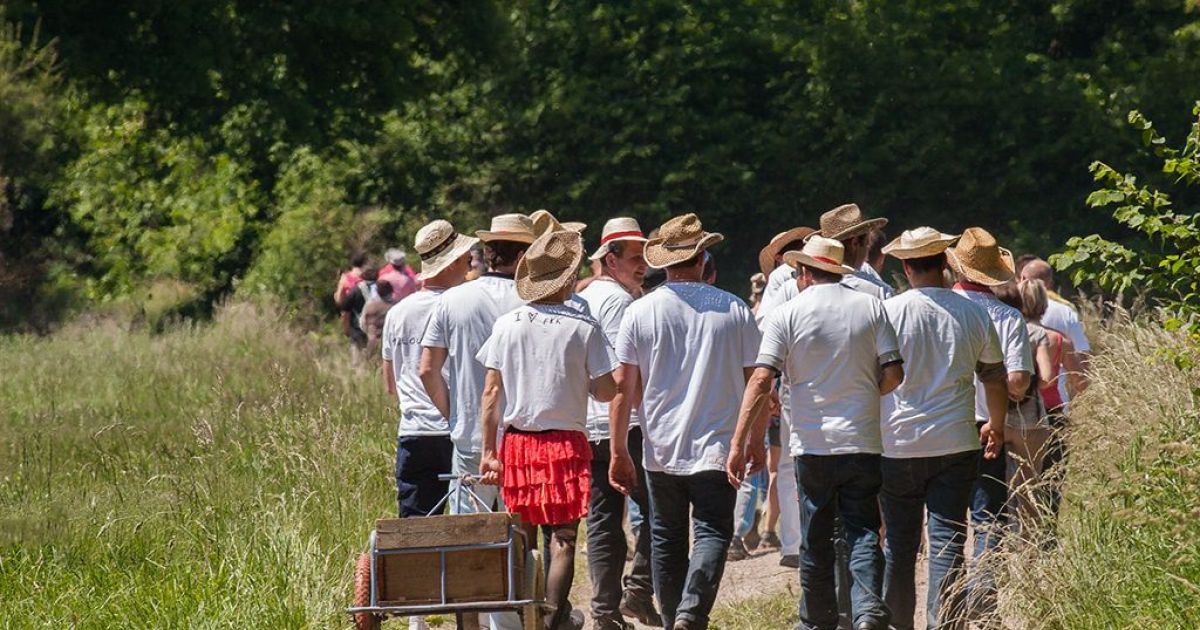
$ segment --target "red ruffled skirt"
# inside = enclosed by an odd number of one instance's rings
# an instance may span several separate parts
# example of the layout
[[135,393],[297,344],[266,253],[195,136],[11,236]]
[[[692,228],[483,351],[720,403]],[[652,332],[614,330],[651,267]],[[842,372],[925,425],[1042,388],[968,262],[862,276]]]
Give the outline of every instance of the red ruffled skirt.
[[509,428],[504,434],[501,455],[503,466],[501,493],[507,510],[517,514],[526,522],[541,525],[553,525],[571,522],[586,515],[590,496],[592,451],[585,434],[578,431],[563,431],[525,432]]

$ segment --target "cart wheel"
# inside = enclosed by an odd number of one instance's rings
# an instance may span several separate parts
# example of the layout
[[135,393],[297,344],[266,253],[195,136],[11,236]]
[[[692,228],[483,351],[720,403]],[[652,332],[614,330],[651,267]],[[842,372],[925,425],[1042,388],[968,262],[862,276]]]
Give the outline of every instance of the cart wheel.
[[[545,597],[545,582],[544,565],[539,551],[532,550],[527,553],[525,578],[527,598],[537,601],[543,601]],[[524,607],[522,612],[523,620],[523,630],[544,630],[543,616],[544,608],[542,604],[534,604]]]
[[[359,556],[356,566],[354,581],[355,596],[354,601],[355,606],[370,606],[371,574],[371,561],[370,554],[364,553]],[[381,625],[381,617],[371,613],[355,613],[354,618],[356,630],[379,630]]]

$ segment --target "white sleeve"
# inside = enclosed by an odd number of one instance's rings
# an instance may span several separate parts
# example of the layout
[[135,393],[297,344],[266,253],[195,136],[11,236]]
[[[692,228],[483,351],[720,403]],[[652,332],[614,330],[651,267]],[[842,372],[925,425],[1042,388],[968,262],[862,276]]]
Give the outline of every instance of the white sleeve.
[[629,317],[627,311],[627,316],[623,318],[617,338],[615,351],[617,359],[622,363],[626,364],[635,365],[639,365],[637,347],[637,329],[636,322],[634,317]]
[[750,310],[748,306],[743,305],[744,320],[741,327],[742,367],[754,367],[757,363],[757,357],[760,347],[761,339],[761,335],[753,314]]
[[590,378],[594,379],[613,372],[619,365],[614,350],[608,341],[606,336],[597,324],[589,329],[587,336],[587,367]]
[[396,323],[398,318],[395,316],[397,309],[393,308],[388,311],[385,320],[381,335],[381,352],[383,361],[393,361],[396,344]]
[[782,316],[782,311],[777,311],[763,321],[761,339],[758,354],[755,360],[755,365],[770,367],[782,373],[787,360],[790,347],[787,318]]
[[425,331],[420,344],[424,347],[449,348],[444,321],[447,306],[444,299],[439,299],[437,304],[427,323]]

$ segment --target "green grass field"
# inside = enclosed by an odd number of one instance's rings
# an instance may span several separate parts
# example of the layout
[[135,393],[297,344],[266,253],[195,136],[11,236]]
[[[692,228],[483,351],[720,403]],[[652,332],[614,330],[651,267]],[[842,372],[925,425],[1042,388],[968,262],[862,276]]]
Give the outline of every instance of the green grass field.
[[156,337],[107,325],[77,326],[48,339],[0,338],[0,401],[0,627],[156,628],[207,628],[257,625],[292,628],[345,626],[352,559],[363,546],[374,518],[394,512],[391,472],[395,425],[391,404],[374,377],[350,372],[340,348],[289,330],[269,314],[240,305],[224,310],[213,324],[181,328]]
[[[214,323],[181,326],[159,335],[123,329],[109,322],[78,323],[48,338],[0,337],[0,628],[228,628],[235,627],[346,628],[352,563],[376,517],[393,513],[394,409],[374,373],[352,371],[341,343],[289,329],[271,312],[237,304],[221,310]],[[1103,351],[1094,361],[1098,383],[1079,403],[1059,548],[1048,553],[1017,545],[1004,560],[1002,616],[1012,627],[1063,628],[1200,627],[1200,380],[1196,347],[1178,335],[1141,323],[1117,322],[1092,330]],[[714,628],[789,628],[795,617],[795,595],[762,593],[761,597],[714,610]]]

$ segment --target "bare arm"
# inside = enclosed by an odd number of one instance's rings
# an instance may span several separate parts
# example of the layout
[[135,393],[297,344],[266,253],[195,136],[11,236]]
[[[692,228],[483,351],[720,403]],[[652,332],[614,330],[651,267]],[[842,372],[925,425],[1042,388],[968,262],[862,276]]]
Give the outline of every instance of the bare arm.
[[639,366],[623,363],[618,369],[616,394],[611,401],[609,414],[610,432],[610,483],[622,493],[629,494],[637,485],[636,472],[628,448],[628,434],[630,413],[634,405],[639,404],[641,395],[641,378]]
[[394,377],[394,368],[392,360],[384,360],[382,363],[382,374],[386,391],[392,395],[396,395],[396,387]]
[[746,475],[746,464],[750,463],[752,470],[756,467],[761,468],[763,461],[747,461],[747,451],[757,454],[761,449],[750,448],[763,443],[766,430],[766,420],[770,403],[775,372],[768,367],[746,368],[748,381],[740,408],[734,435],[730,447],[726,468],[728,480],[735,487],[739,487]]
[[881,396],[888,394],[895,390],[904,381],[904,371],[901,362],[893,362],[882,367],[879,383],[879,391]]
[[614,375],[621,371],[618,367],[618,370],[603,375],[598,378],[592,380],[590,384],[590,393],[598,402],[609,402],[613,400],[617,392],[618,386]]
[[985,450],[984,455],[985,459],[994,459],[999,456],[1000,450],[1004,443],[1004,429],[1007,412],[1008,394],[1004,369],[1001,364],[990,364],[979,369],[979,379],[984,387],[989,418],[980,431],[980,438]]
[[1076,351],[1072,342],[1064,336],[1063,341],[1063,348],[1062,361],[1067,380],[1068,399],[1073,399],[1084,391],[1089,386],[1085,362],[1087,354]]
[[482,398],[480,423],[482,434],[483,449],[480,468],[481,482],[486,484],[499,485],[502,466],[497,456],[497,435],[500,419],[500,413],[499,406],[503,391],[502,376],[498,370],[489,367],[486,374]]
[[1016,401],[1022,399],[1028,389],[1031,379],[1031,375],[1029,371],[1011,371],[1007,373],[1007,392],[1010,399]]
[[[1056,384],[1056,379],[1051,376],[1054,372],[1053,357],[1049,343],[1037,346],[1034,350],[1034,355],[1038,373],[1038,388],[1048,387]],[[1060,338],[1065,342],[1065,337]]]
[[435,406],[444,418],[450,418],[450,401],[449,388],[442,374],[442,369],[448,357],[448,352],[447,348],[431,347],[426,346],[422,350],[419,368],[419,376],[426,391]]

